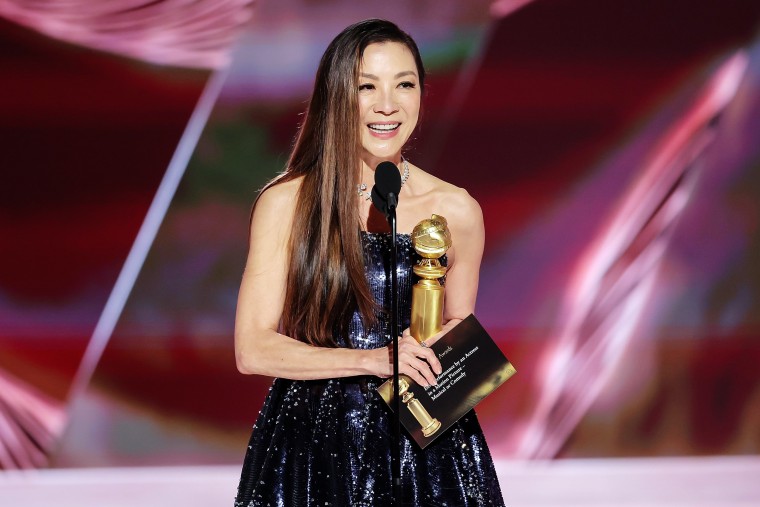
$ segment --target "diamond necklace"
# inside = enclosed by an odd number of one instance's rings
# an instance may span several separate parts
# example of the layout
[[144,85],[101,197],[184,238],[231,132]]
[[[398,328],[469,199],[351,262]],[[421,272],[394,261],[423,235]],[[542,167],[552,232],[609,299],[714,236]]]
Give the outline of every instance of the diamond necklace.
[[[361,184],[357,184],[357,191],[359,196],[365,198],[365,200],[371,200],[371,192],[367,191],[368,186],[364,183],[359,183]],[[401,176],[401,186],[403,186],[408,179],[410,174],[408,162],[402,155],[403,168],[404,166],[403,172]]]

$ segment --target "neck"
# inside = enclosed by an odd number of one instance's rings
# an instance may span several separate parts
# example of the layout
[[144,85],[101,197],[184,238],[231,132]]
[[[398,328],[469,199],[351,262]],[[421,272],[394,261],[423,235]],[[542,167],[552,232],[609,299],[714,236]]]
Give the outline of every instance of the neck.
[[362,176],[370,175],[370,181],[374,180],[374,172],[376,168],[381,162],[388,161],[394,163],[397,167],[401,166],[401,154],[400,152],[389,158],[379,158],[371,156],[362,156]]

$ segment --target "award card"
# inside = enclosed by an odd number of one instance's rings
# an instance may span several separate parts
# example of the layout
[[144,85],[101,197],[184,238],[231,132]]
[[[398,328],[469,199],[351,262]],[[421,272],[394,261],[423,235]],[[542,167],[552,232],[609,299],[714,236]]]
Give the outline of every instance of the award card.
[[[430,347],[441,362],[442,373],[437,376],[438,385],[425,387],[419,385],[405,375],[399,375],[400,409],[400,422],[421,448],[425,448],[483,399],[513,375],[516,370],[475,317],[471,314]],[[391,378],[378,388],[378,392],[392,409],[393,386]]]

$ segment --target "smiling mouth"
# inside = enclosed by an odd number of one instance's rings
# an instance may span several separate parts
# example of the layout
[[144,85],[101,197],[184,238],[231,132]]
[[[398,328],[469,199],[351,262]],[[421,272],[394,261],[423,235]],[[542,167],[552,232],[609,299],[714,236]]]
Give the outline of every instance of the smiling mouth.
[[401,124],[399,123],[392,123],[390,124],[369,124],[368,127],[371,131],[382,134],[392,132],[398,129]]

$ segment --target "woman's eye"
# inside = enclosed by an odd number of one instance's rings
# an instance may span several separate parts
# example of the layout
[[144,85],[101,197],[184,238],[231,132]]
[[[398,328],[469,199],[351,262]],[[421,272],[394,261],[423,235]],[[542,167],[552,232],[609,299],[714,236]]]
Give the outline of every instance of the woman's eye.
[[360,91],[365,90],[369,90],[374,89],[374,85],[370,83],[367,83],[359,85],[359,89]]
[[399,84],[399,87],[404,88],[412,89],[416,87],[415,83],[407,81]]

